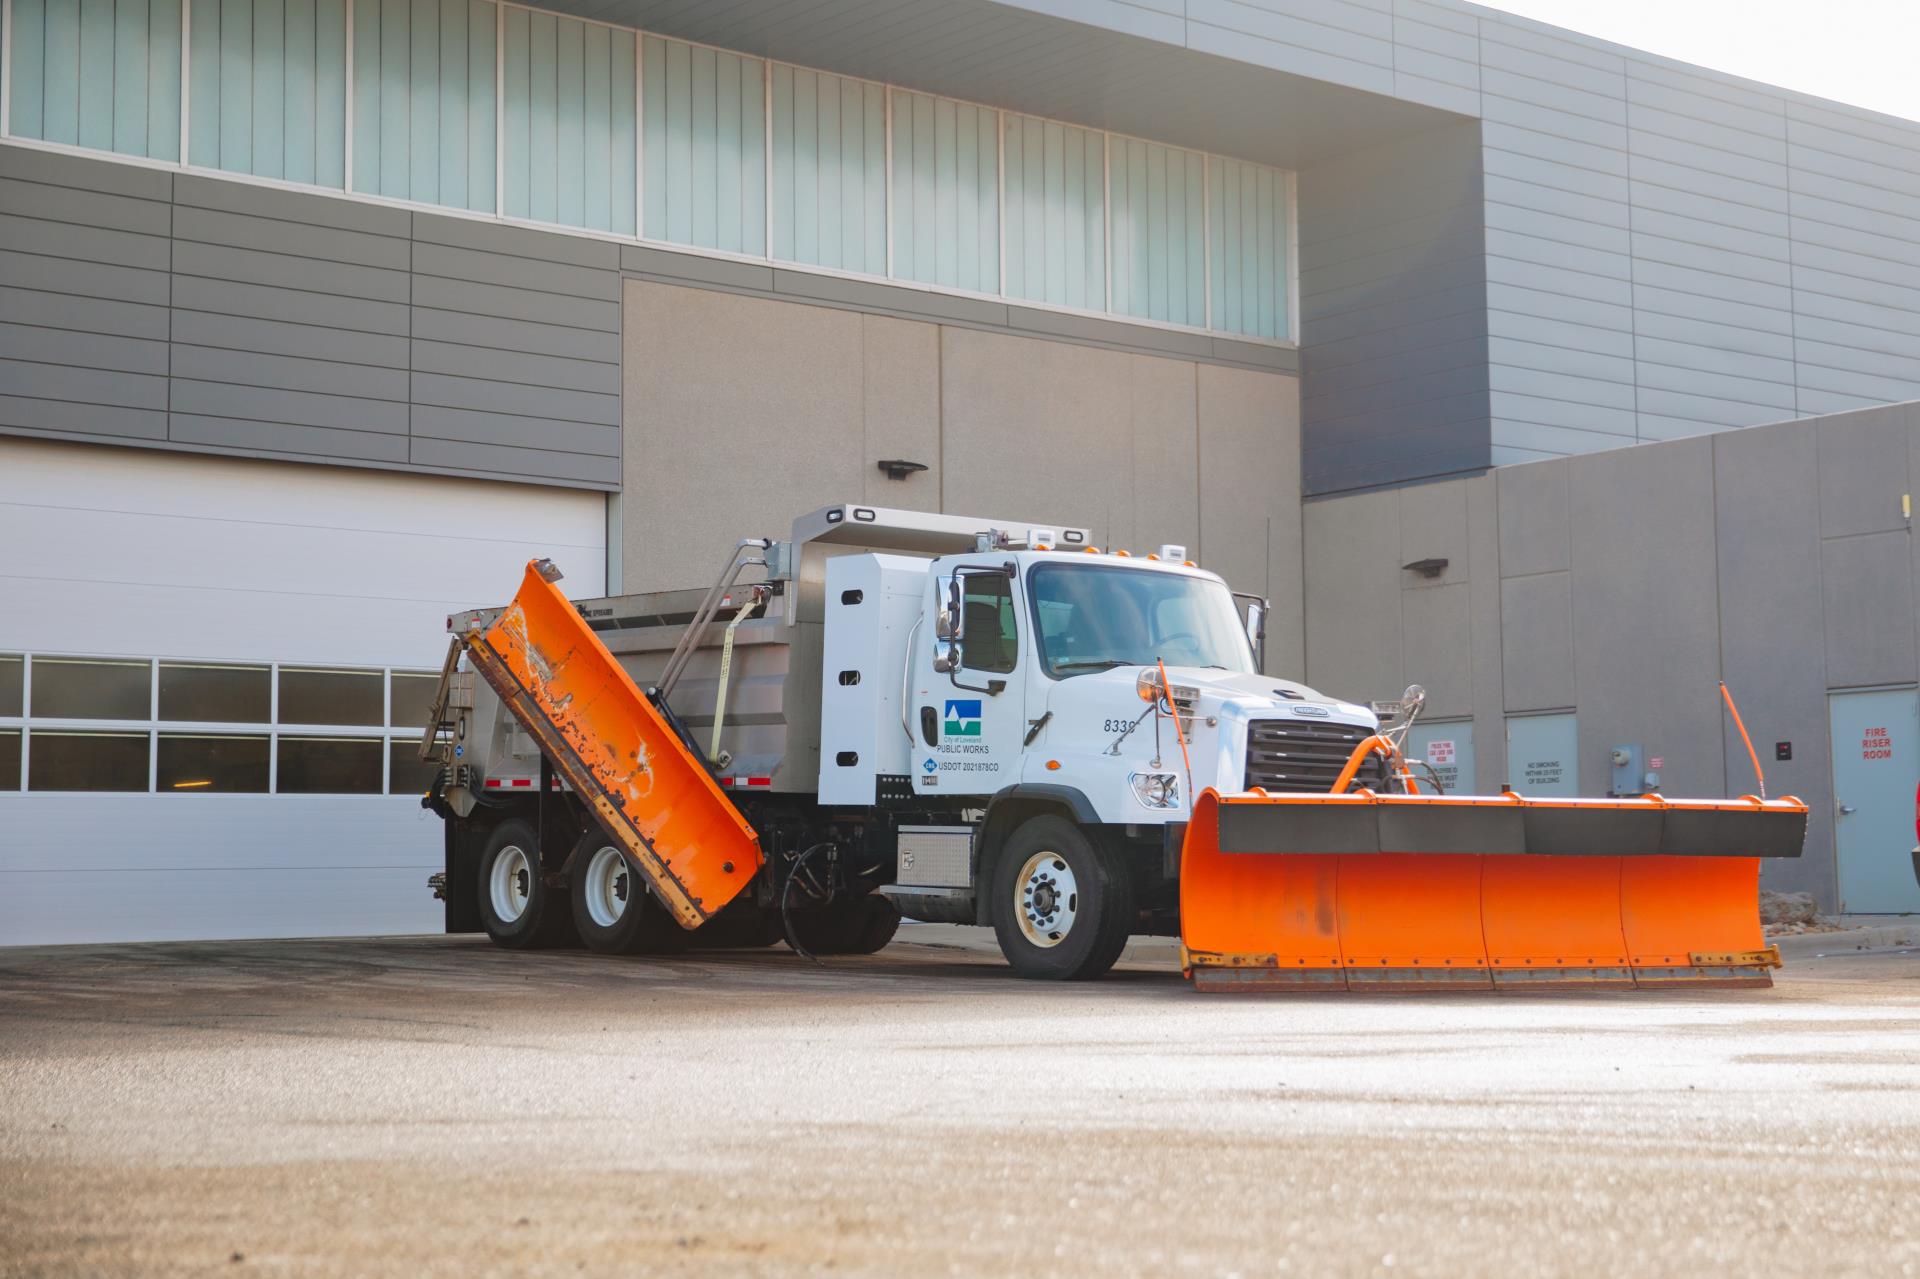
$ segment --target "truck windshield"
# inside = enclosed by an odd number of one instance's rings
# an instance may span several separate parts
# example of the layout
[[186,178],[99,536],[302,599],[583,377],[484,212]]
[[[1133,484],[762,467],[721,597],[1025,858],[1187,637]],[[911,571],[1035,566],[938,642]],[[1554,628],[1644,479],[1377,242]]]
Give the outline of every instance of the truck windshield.
[[1063,678],[1121,666],[1150,666],[1161,660],[1170,665],[1209,667],[1240,673],[1253,672],[1252,653],[1230,591],[1220,582],[1173,572],[1094,565],[1042,565],[1034,569],[1029,578],[1042,661],[1051,676]]

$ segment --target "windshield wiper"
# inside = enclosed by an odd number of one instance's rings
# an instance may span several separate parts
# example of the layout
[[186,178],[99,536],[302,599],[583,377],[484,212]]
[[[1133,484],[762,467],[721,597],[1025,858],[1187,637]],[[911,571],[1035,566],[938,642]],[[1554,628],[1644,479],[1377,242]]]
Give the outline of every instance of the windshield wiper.
[[1058,663],[1052,668],[1057,671],[1080,669],[1092,670],[1097,669],[1107,669],[1130,664],[1123,659],[1085,659]]

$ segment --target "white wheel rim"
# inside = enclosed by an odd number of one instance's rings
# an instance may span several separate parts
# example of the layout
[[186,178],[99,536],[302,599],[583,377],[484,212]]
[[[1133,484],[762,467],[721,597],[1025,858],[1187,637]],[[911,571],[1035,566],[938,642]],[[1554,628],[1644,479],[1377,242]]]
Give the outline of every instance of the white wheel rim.
[[592,921],[601,928],[610,928],[619,922],[629,906],[632,880],[624,855],[615,847],[603,846],[594,852],[587,866],[584,887],[585,906]]
[[1064,858],[1052,851],[1044,851],[1028,857],[1016,879],[1014,908],[1023,936],[1032,944],[1042,949],[1059,945],[1070,934],[1079,904],[1076,878]]
[[504,924],[516,923],[526,911],[531,895],[532,863],[526,851],[517,845],[508,845],[494,860],[489,883],[491,904],[495,914]]

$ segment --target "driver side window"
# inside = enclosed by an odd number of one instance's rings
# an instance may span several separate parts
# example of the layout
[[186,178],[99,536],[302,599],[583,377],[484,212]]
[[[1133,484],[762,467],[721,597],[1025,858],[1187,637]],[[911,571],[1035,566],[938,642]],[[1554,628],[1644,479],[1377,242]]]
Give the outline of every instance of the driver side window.
[[1012,583],[1006,576],[997,573],[965,575],[962,602],[964,634],[961,665],[964,669],[992,673],[1006,673],[1014,670],[1018,650]]

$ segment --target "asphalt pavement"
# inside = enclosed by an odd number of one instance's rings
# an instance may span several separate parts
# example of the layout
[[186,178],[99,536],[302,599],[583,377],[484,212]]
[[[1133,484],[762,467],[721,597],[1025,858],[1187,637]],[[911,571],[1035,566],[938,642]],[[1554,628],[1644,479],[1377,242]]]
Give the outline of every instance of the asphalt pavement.
[[476,938],[411,938],[0,949],[0,1274],[671,1275],[1920,1274],[1920,954],[1911,949],[1794,957],[1770,992],[1197,997],[1150,943],[1102,982],[1057,986],[1014,980],[973,930],[919,927],[877,957],[810,963],[781,949],[660,959],[505,953]]

